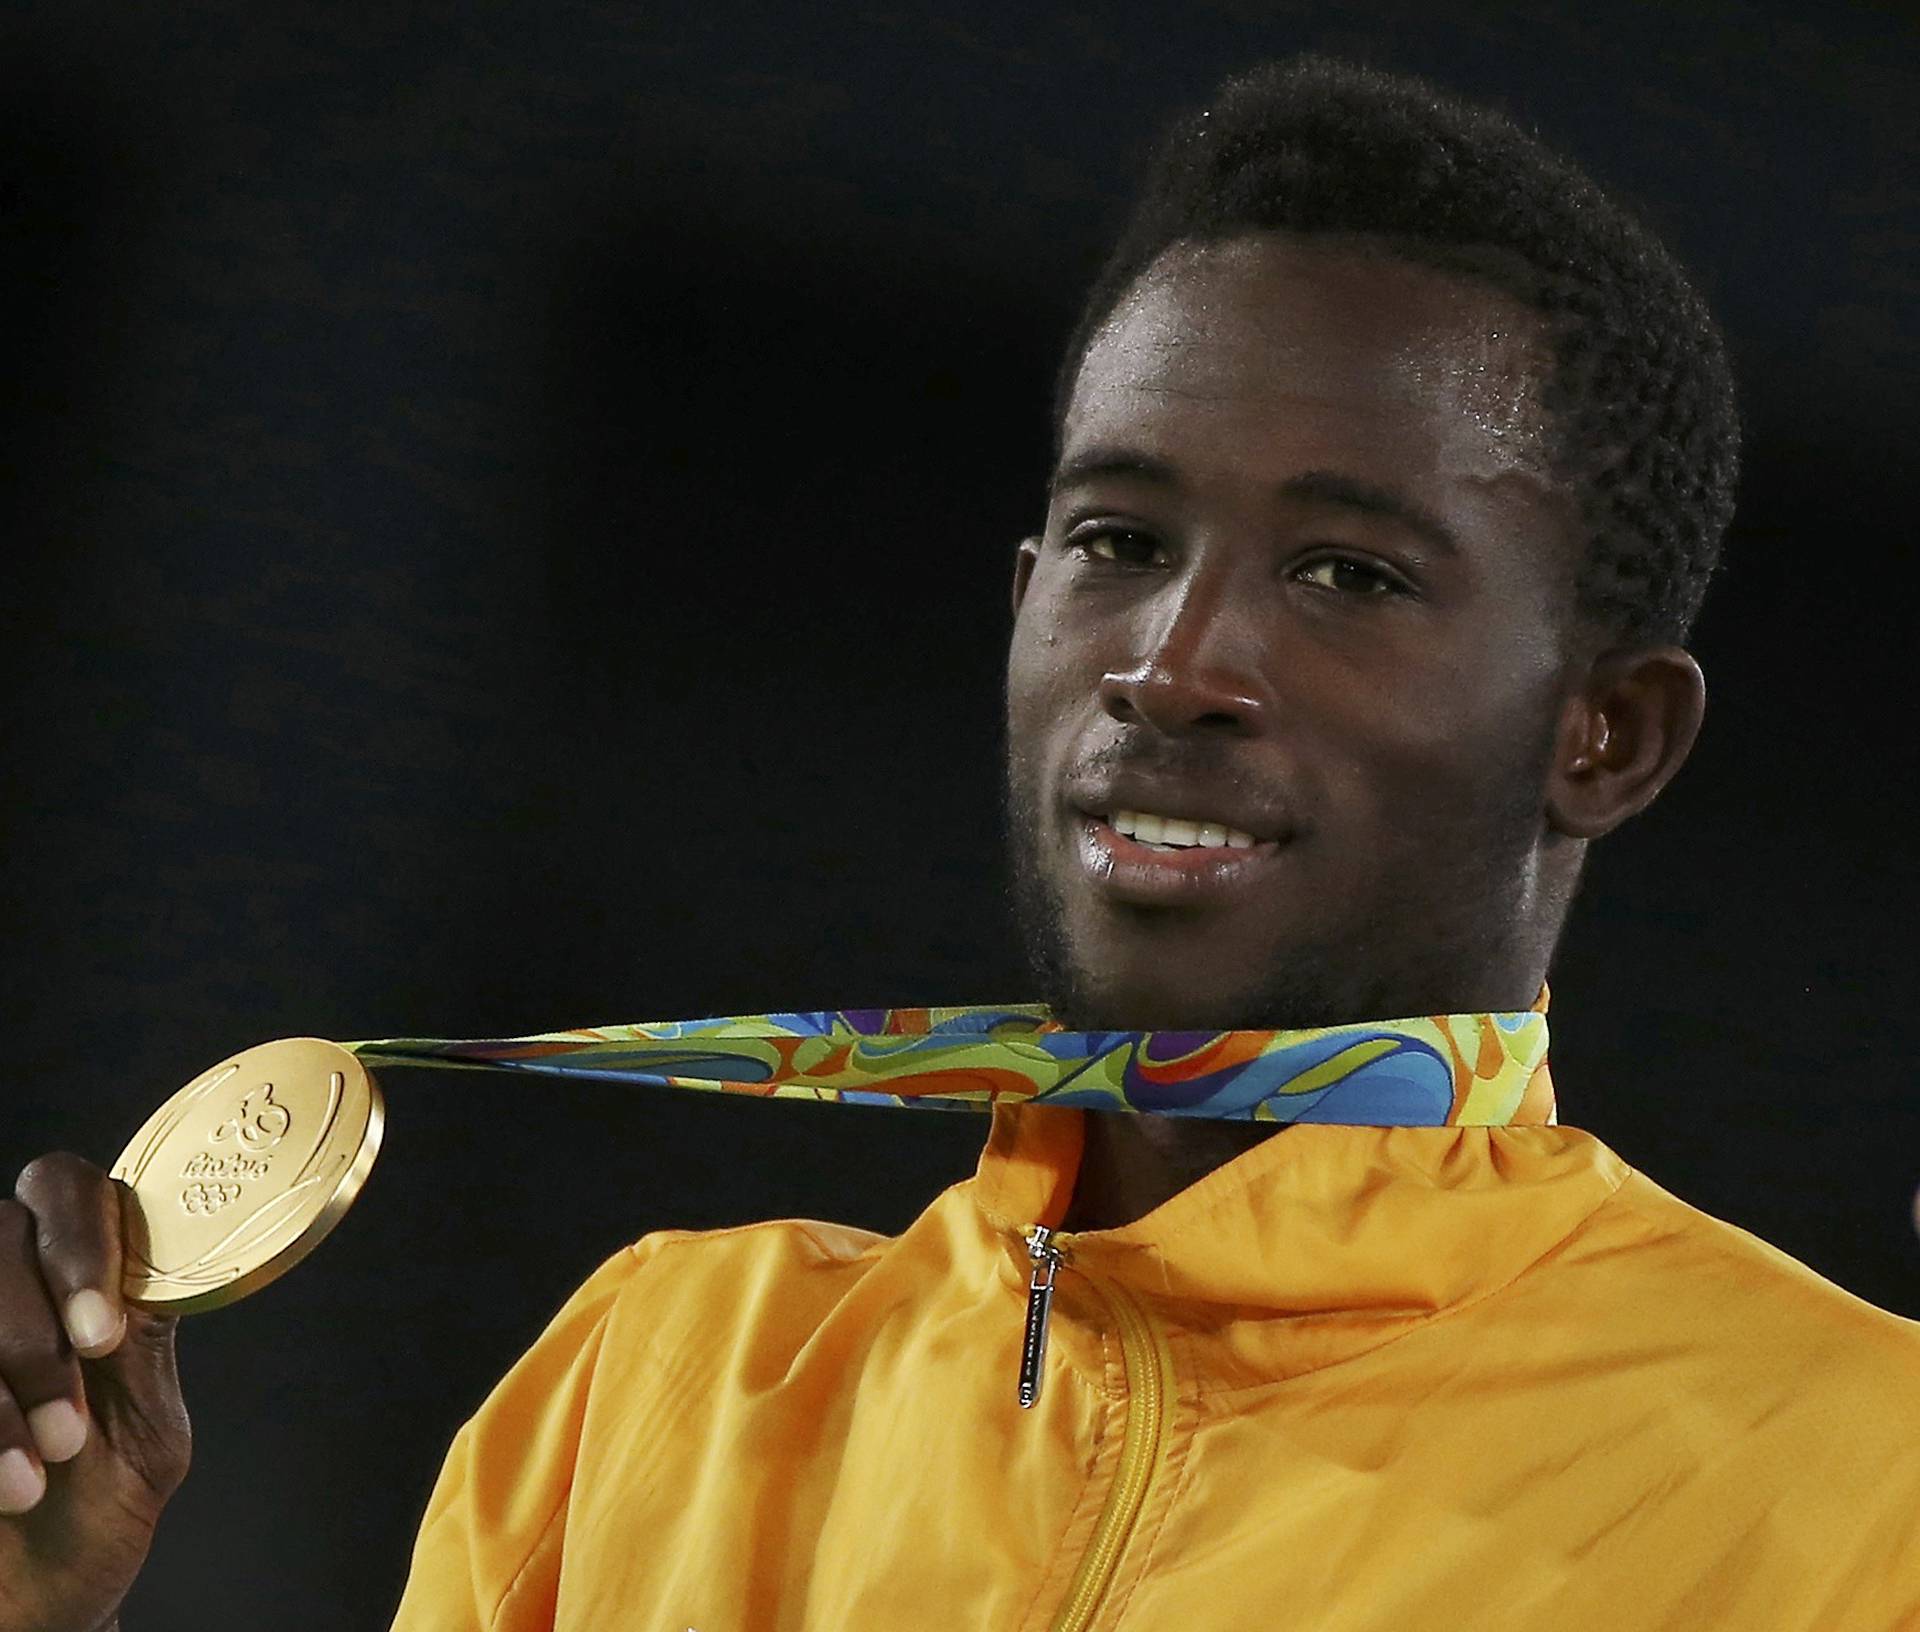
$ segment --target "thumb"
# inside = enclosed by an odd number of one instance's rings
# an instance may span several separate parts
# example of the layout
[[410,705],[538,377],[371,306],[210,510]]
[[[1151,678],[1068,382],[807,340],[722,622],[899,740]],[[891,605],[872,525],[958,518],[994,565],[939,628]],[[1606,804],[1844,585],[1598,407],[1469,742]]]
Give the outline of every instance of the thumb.
[[185,1478],[190,1457],[191,1425],[181,1390],[175,1353],[176,1316],[162,1316],[128,1305],[126,1330],[112,1352],[82,1362],[89,1408],[98,1429],[114,1453],[163,1499]]

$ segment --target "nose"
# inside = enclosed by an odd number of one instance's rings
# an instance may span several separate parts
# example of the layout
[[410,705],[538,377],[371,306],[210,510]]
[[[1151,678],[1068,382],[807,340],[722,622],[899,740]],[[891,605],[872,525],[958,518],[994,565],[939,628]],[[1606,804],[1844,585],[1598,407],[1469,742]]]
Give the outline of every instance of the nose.
[[1236,615],[1230,586],[1219,576],[1209,583],[1198,572],[1181,583],[1169,602],[1161,603],[1159,628],[1147,631],[1130,666],[1106,671],[1099,686],[1100,703],[1111,717],[1129,723],[1143,723],[1171,736],[1210,728],[1251,735],[1263,730],[1272,705],[1269,690],[1259,671],[1256,633],[1236,626],[1245,621]]

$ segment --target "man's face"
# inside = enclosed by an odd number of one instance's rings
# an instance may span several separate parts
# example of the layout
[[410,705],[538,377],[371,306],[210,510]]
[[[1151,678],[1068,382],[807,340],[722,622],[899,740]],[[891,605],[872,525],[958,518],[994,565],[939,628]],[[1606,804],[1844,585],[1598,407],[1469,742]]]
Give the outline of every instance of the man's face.
[[[1008,676],[1006,792],[1014,896],[1044,1001],[1081,1028],[1285,1026],[1531,1002],[1514,978],[1538,950],[1543,801],[1567,663],[1562,632],[1575,558],[1565,498],[1547,475],[1546,353],[1531,313],[1490,287],[1368,253],[1356,242],[1260,234],[1170,250],[1139,280],[1088,348],[1068,410],[1044,536],[1021,545]],[[1192,848],[1151,849],[1126,812],[1212,825],[1162,831]]]

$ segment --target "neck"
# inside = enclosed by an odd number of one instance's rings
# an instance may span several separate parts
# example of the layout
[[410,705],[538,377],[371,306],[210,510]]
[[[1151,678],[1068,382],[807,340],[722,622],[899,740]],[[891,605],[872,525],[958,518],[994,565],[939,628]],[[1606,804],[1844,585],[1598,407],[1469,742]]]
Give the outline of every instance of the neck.
[[1265,1139],[1284,1130],[1285,1124],[1198,1120],[1152,1116],[1130,1116],[1087,1111],[1084,1146],[1072,1200],[1061,1228],[1074,1232],[1114,1228],[1135,1221],[1193,1183]]

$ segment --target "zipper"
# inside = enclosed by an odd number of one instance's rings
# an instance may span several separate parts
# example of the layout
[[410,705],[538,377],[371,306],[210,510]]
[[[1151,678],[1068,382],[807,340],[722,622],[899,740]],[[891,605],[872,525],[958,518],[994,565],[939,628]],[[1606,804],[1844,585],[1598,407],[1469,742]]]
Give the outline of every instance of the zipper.
[[[1120,1340],[1127,1388],[1127,1411],[1118,1467],[1090,1541],[1075,1572],[1050,1632],[1085,1632],[1104,1595],[1142,1507],[1165,1432],[1165,1420],[1173,1383],[1171,1357],[1162,1336],[1142,1307],[1123,1287],[1088,1278],[1088,1283],[1111,1311]],[[1036,1224],[1025,1236],[1032,1265],[1020,1377],[1019,1404],[1029,1408],[1038,1397],[1055,1276],[1068,1255],[1055,1239],[1056,1231]]]
[[1018,1386],[1018,1403],[1022,1409],[1031,1408],[1037,1400],[1041,1386],[1055,1276],[1065,1254],[1052,1243],[1053,1229],[1035,1224],[1026,1236],[1028,1252],[1034,1268],[1030,1280]]

